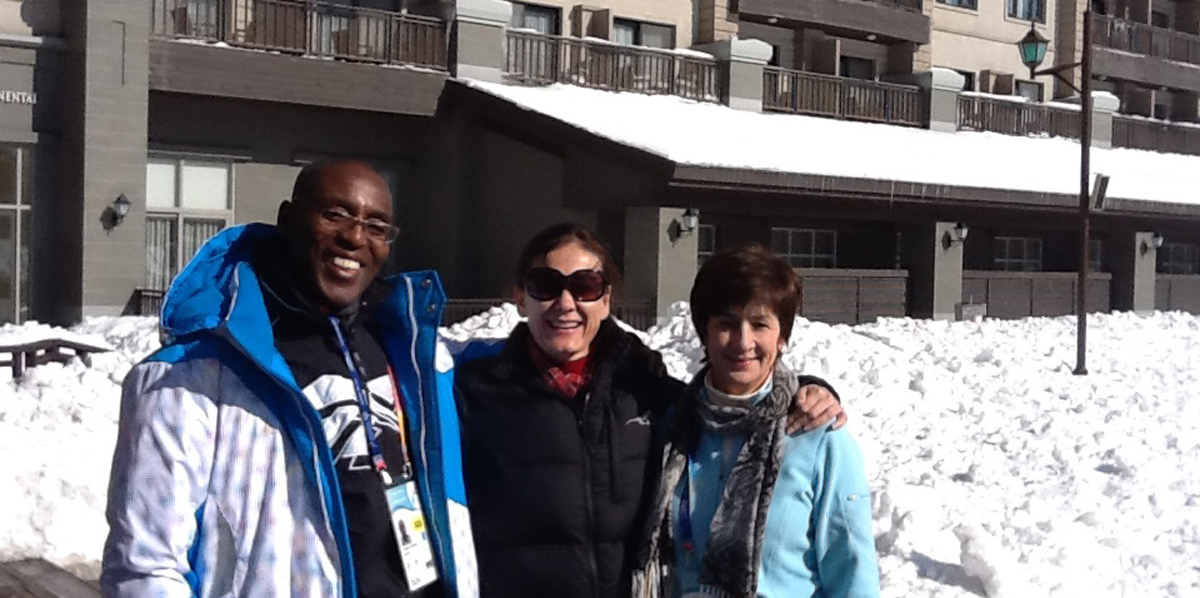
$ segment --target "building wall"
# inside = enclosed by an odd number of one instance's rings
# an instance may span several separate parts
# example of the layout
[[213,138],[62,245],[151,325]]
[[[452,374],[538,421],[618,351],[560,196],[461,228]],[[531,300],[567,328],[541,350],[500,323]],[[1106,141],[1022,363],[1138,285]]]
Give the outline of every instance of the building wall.
[[686,48],[693,44],[693,0],[656,0],[652,2],[641,0],[608,0],[601,4],[581,4],[567,0],[540,0],[529,4],[557,7],[561,9],[560,20],[563,35],[571,35],[576,31],[583,31],[585,36],[597,36],[598,33],[609,29],[606,25],[599,23],[592,25],[577,21],[579,14],[577,7],[591,7],[601,6],[610,11],[612,18],[629,19],[659,24],[676,26],[676,46]]
[[435,136],[433,120],[428,118],[167,93],[152,92],[149,113],[149,152],[159,155],[204,156],[221,157],[233,161],[233,223],[274,222],[279,204],[289,197],[296,174],[305,163],[325,158],[346,157],[366,160],[395,178],[396,221],[403,233],[393,248],[395,268],[427,267],[420,263],[421,249],[415,245],[421,237],[412,230],[422,225],[417,215],[431,199],[424,179],[415,174],[434,159],[428,149]]
[[547,148],[537,147],[485,128],[478,131],[477,141],[476,184],[466,195],[467,210],[462,249],[468,250],[468,256],[459,272],[446,272],[449,288],[463,297],[492,297],[508,295],[514,281],[517,258],[525,243],[537,232],[554,223],[572,220],[595,229],[597,224],[597,210],[572,208],[564,205],[564,160]]
[[0,34],[23,36],[61,36],[61,22],[59,8],[59,0],[0,0]]
[[65,258],[56,264],[61,287],[54,289],[60,311],[56,318],[72,322],[82,315],[113,315],[121,312],[130,299],[130,292],[140,278],[140,270],[128,266],[144,259],[144,228],[127,224],[117,225],[112,218],[112,203],[122,194],[133,202],[131,214],[135,223],[144,205],[148,42],[150,19],[149,5],[143,0],[80,0],[63,13],[63,36],[70,41],[65,55],[68,96],[64,108],[63,144],[65,157],[59,182],[64,190],[62,210],[57,216],[63,237],[69,237],[68,244],[80,239],[81,245],[63,248]]
[[[979,0],[977,11],[935,3],[932,15],[930,55],[931,66],[948,68],[978,73],[983,70],[1012,74],[1017,80],[1028,80],[1028,70],[1021,61],[1015,44],[1029,31],[1030,22],[1006,17],[1006,3]],[[1054,38],[1058,6],[1054,0],[1046,0],[1046,21],[1036,26],[1040,34],[1051,41],[1043,66],[1050,66],[1056,63]],[[1043,84],[1044,96],[1049,100],[1053,87],[1049,76],[1036,79]]]

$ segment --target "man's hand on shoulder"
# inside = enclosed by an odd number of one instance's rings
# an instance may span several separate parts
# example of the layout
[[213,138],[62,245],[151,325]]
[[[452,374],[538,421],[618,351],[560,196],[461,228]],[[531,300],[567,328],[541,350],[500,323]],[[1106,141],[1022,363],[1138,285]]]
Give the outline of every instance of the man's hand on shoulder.
[[786,429],[789,435],[793,435],[803,431],[809,431],[820,427],[833,420],[832,429],[836,430],[842,427],[847,421],[847,416],[838,399],[828,388],[819,384],[811,383],[801,387],[793,398],[793,403],[788,413]]

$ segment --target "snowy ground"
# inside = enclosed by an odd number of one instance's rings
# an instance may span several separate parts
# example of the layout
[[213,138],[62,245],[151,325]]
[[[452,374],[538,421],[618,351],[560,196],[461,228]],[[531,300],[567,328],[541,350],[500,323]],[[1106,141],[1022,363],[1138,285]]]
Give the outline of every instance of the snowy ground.
[[[858,327],[832,326],[799,320],[785,358],[796,369],[826,377],[837,386],[852,417],[851,428],[863,447],[874,492],[877,540],[885,597],[1132,597],[1200,596],[1200,402],[1193,400],[1200,377],[1200,318],[1175,312],[1144,317],[1122,314],[1089,317],[1089,377],[1074,377],[1074,318],[953,323],[892,319]],[[116,351],[96,356],[91,370],[78,363],[35,367],[21,384],[0,380],[0,474],[13,482],[0,487],[0,560],[39,554],[80,571],[94,571],[105,532],[102,511],[119,401],[118,382],[133,362],[158,346],[152,318],[90,319],[72,332],[101,335]],[[673,373],[684,378],[698,368],[699,347],[684,313],[647,335],[649,344],[663,351]],[[448,341],[504,336],[518,319],[510,305],[476,317],[445,332]],[[29,331],[0,328],[0,340]]]

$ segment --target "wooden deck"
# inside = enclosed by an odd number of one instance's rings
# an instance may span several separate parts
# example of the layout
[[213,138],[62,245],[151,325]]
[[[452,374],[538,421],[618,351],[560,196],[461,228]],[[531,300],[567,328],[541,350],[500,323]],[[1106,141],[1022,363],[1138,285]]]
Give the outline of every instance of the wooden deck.
[[85,581],[57,566],[42,559],[26,559],[22,560],[0,563],[0,598],[100,598],[101,594],[97,581]]

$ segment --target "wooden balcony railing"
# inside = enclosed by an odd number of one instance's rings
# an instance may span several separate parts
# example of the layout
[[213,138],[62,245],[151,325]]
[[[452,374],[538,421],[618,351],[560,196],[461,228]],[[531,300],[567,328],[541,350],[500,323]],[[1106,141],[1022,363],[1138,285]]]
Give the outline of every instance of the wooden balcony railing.
[[964,93],[958,100],[958,130],[990,131],[1003,134],[1023,136],[1030,135],[1046,135],[1058,137],[1079,138],[1080,124],[1080,115],[1078,111],[1067,108],[1057,108],[1044,105],[1006,100]]
[[1112,138],[1112,146],[1158,151],[1200,155],[1200,126],[1195,125],[1189,126],[1129,117],[1114,114]]
[[675,95],[699,101],[718,102],[718,74],[715,60],[656,49],[618,45],[590,39],[545,35],[530,31],[510,30],[507,35],[506,77],[515,81],[537,84],[565,83],[608,90]]
[[763,108],[767,110],[921,127],[925,98],[917,87],[854,79],[771,67],[766,67],[763,78]]
[[1200,65],[1200,36],[1146,24],[1097,14],[1093,14],[1093,44],[1118,50],[1196,65]]
[[172,39],[188,38],[226,43],[233,46],[274,51],[291,54],[382,64],[405,64],[441,69],[447,69],[446,24],[440,20],[385,11],[329,4],[308,0],[152,0],[152,34],[158,37]]

